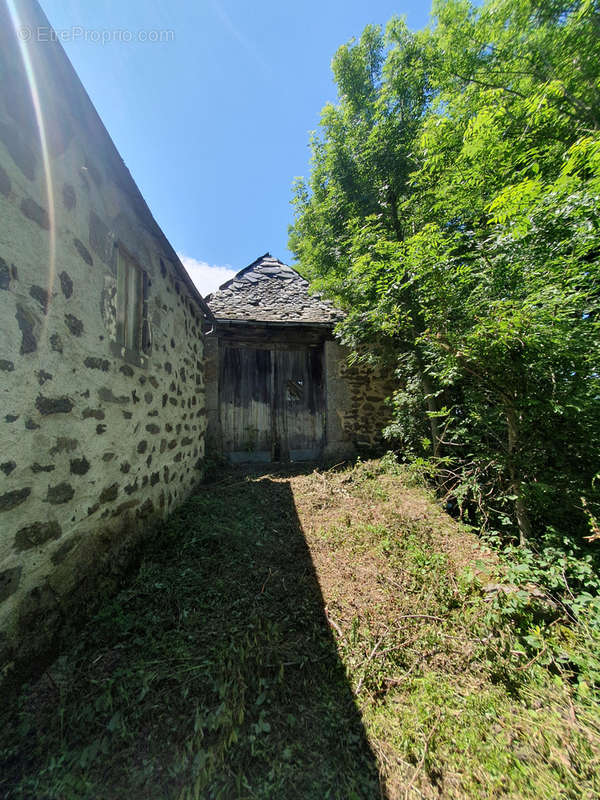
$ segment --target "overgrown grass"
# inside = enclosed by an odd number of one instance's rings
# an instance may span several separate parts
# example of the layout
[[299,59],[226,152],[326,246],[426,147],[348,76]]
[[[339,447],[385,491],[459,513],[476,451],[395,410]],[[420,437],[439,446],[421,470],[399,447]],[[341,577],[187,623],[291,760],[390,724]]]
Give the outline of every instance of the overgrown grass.
[[380,579],[386,590],[386,602],[379,608],[368,607],[347,621],[338,642],[390,797],[437,797],[592,798],[600,796],[600,712],[598,691],[600,684],[600,637],[583,613],[575,620],[569,609],[532,583],[514,584],[514,560],[508,563],[491,553],[461,553],[465,540],[473,538],[462,525],[440,521],[431,507],[426,514],[406,503],[407,491],[397,492],[404,471],[384,463],[362,465],[351,474],[355,492],[367,502],[384,495],[400,501],[400,511],[381,508],[386,524],[375,526],[355,518],[344,540],[347,553],[353,553],[358,539],[363,557],[379,557]]
[[334,643],[323,616],[322,602],[306,546],[299,529],[289,484],[266,481],[239,481],[234,487],[202,489],[169,523],[147,551],[137,578],[118,596],[106,604],[40,684],[22,693],[19,714],[4,723],[1,793],[11,797],[81,798],[318,797],[363,797],[375,792],[376,772]]
[[0,794],[9,798],[316,798],[563,798],[599,798],[600,723],[597,670],[598,636],[530,587],[511,584],[502,561],[481,549],[468,530],[445,517],[428,496],[390,463],[372,462],[336,471],[248,478],[233,475],[200,490],[147,547],[138,575],[64,648],[62,657],[36,684],[24,688],[16,709],[2,709],[0,723]]

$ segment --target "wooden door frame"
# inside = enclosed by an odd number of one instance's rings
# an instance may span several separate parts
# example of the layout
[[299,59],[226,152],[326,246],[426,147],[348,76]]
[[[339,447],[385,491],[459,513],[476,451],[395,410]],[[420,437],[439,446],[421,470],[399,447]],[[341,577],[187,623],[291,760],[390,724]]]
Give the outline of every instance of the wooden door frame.
[[325,341],[332,338],[332,326],[320,324],[256,324],[247,323],[238,325],[220,325],[217,334],[219,340],[218,344],[217,397],[218,417],[222,454],[227,455],[223,446],[221,364],[225,348],[230,347],[245,349],[266,349],[272,351],[270,375],[271,384],[269,388],[271,401],[271,463],[289,463],[289,452],[277,452],[278,436],[276,416],[273,405],[275,401],[275,375],[276,351],[287,350],[299,350],[304,351],[319,350],[322,368],[322,434],[320,444],[320,456],[327,446],[327,376],[325,356]]

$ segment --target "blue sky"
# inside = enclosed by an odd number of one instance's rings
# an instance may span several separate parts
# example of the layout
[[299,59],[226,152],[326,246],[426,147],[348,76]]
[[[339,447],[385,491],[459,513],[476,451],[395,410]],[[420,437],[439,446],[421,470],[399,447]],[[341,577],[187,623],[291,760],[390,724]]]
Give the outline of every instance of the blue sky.
[[[121,0],[40,0],[51,23],[60,32],[66,50],[115,143],[161,227],[186,264],[203,294],[228,278],[230,269],[237,271],[267,251],[290,264],[293,258],[287,249],[287,229],[292,220],[291,188],[294,177],[309,173],[309,132],[317,127],[322,106],[336,97],[329,64],[336,49],[371,23],[384,24],[393,14],[405,14],[410,28],[418,29],[428,23],[429,5],[410,0],[403,2],[340,0],[253,0]],[[164,42],[137,41],[139,31],[148,38],[163,36]],[[101,36],[133,40],[99,42]],[[104,32],[127,31],[125,36]]]

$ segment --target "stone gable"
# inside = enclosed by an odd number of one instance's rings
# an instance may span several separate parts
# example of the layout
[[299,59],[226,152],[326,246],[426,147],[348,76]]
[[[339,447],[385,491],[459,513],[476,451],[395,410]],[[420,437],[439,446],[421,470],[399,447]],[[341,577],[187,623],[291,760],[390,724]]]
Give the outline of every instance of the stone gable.
[[205,299],[217,320],[229,320],[265,322],[318,323],[326,323],[333,324],[343,316],[342,312],[318,295],[309,292],[308,283],[298,272],[267,253],[236,274],[234,278],[224,284],[214,293],[208,295]]

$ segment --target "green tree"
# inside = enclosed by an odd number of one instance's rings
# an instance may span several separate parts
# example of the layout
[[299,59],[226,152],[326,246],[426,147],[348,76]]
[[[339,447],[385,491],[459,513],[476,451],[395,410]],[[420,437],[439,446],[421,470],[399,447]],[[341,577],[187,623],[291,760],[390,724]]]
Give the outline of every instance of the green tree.
[[443,488],[483,523],[518,530],[521,543],[554,527],[577,533],[586,524],[579,499],[583,492],[594,501],[590,484],[597,467],[600,332],[598,328],[600,233],[600,61],[596,55],[600,20],[598,3],[543,0],[489,0],[480,7],[453,0],[436,4],[433,25],[415,35],[398,19],[390,21],[385,35],[369,27],[359,41],[340,48],[333,62],[340,102],[324,109],[319,133],[313,136],[310,180],[295,187],[296,220],[289,240],[305,272],[349,311],[339,335],[353,347],[372,342],[371,354],[394,358],[400,383],[395,399],[395,419],[389,430],[406,452],[440,456],[438,475]]
[[429,100],[429,81],[423,56],[424,37],[410,34],[404,21],[396,18],[388,24],[385,36],[379,27],[367,26],[359,41],[340,48],[331,62],[339,94],[338,105],[327,104],[322,113],[320,133],[312,137],[312,168],[309,182],[298,181],[295,190],[296,221],[290,235],[290,246],[299,259],[303,269],[321,288],[351,310],[341,336],[356,348],[361,342],[378,343],[385,352],[410,352],[420,376],[421,389],[431,413],[432,440],[437,451],[437,403],[416,334],[422,330],[419,301],[409,282],[401,289],[405,324],[394,329],[394,321],[379,318],[380,297],[388,282],[388,263],[414,229],[405,207],[411,192],[411,177],[417,165],[414,150]]

